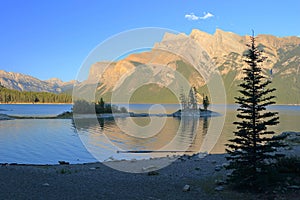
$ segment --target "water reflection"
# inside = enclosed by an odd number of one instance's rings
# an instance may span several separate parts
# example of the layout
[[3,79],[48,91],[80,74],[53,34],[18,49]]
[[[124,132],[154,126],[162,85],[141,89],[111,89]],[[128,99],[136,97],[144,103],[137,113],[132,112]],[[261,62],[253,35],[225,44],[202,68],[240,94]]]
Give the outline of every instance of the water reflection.
[[[115,158],[123,158],[122,155],[117,155],[117,151],[152,151],[157,153],[149,154],[145,154],[145,157],[154,156],[165,156],[157,152],[163,151],[174,152],[177,154],[182,151],[195,152],[199,152],[204,138],[207,133],[209,122],[209,118],[197,118],[191,117],[177,118],[167,117],[169,118],[164,118],[165,122],[164,126],[160,130],[160,131],[152,136],[147,138],[134,136],[128,133],[132,128],[127,126],[129,118],[116,118],[115,120],[109,119],[99,119],[98,121],[87,119],[76,119],[76,127],[88,150],[97,158],[101,160],[111,156]],[[142,117],[137,117],[133,120],[138,124],[142,124],[146,120]],[[164,154],[170,154],[169,152]]]

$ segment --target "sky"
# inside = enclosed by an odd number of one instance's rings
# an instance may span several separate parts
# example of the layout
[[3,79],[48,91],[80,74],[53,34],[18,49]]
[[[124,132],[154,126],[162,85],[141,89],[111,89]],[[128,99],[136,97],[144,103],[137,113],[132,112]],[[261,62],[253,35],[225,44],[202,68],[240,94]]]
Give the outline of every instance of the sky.
[[74,79],[84,60],[96,46],[114,35],[131,29],[147,27],[162,27],[189,34],[192,29],[197,29],[213,34],[217,28],[226,31],[230,31],[242,35],[251,34],[251,29],[254,29],[256,34],[271,34],[279,37],[290,36],[300,36],[300,0],[294,0],[277,1],[271,0],[254,0],[250,1],[236,0],[42,0],[0,0],[0,70],[23,73],[45,80],[55,77],[67,81]]

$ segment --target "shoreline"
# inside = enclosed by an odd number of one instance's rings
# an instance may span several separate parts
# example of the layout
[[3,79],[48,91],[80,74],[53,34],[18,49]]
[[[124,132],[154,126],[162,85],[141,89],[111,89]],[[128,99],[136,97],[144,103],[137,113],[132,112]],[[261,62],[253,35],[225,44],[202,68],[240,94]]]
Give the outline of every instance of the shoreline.
[[[35,104],[39,105],[43,105],[43,104],[47,105],[56,104],[61,105],[59,104],[66,105],[72,105],[73,103],[74,102],[66,103],[52,103],[46,102],[48,103],[43,103],[37,102],[37,103],[19,102],[15,102],[11,103],[0,103],[0,105],[35,105]],[[300,104],[274,104],[270,106],[300,106]],[[130,105],[155,105],[159,103],[130,103],[132,104],[127,104]],[[239,105],[237,104],[231,103],[229,104],[214,104],[209,106],[211,106],[218,105],[216,106],[223,105],[230,106],[235,105]],[[159,105],[179,105],[181,104],[171,103],[163,103]],[[127,103],[119,103],[115,105],[122,105]],[[201,105],[200,103],[199,105]]]
[[53,105],[51,104],[56,105],[72,105],[72,103],[30,103],[22,102],[20,103],[0,103],[0,105]]

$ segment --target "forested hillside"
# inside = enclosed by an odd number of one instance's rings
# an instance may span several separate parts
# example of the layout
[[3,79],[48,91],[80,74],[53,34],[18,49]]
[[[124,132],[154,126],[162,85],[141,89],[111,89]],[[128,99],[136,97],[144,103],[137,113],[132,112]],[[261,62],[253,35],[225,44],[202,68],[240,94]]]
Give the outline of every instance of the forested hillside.
[[64,93],[58,94],[51,93],[45,92],[33,92],[23,91],[23,92],[15,90],[5,88],[0,83],[0,103],[71,103],[72,101],[72,96]]

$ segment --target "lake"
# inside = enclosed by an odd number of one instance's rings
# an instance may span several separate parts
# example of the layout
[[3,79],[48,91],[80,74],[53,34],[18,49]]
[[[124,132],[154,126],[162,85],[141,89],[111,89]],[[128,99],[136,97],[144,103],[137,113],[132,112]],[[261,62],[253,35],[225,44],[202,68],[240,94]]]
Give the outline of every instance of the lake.
[[[0,163],[46,164],[55,164],[60,160],[76,163],[96,162],[98,160],[103,161],[109,159],[130,159],[134,158],[139,159],[160,156],[171,154],[175,151],[183,151],[200,152],[207,151],[211,153],[224,153],[226,141],[233,137],[233,131],[235,127],[232,123],[236,118],[236,105],[228,105],[226,114],[222,117],[204,118],[186,118],[182,119],[170,117],[147,117],[104,119],[98,120],[94,119],[21,119],[4,121],[0,121]],[[30,104],[24,105],[2,105],[0,107],[0,113],[22,116],[53,116],[71,110],[71,105],[34,105]],[[269,107],[269,110],[279,111],[280,117],[280,124],[272,129],[279,133],[286,131],[300,131],[300,106],[278,105]],[[165,109],[168,114],[175,111],[180,107],[177,105],[171,105],[155,106],[147,104],[145,105],[140,104],[127,107],[129,111],[142,113],[147,112],[150,107],[152,112],[160,112]],[[122,152],[125,151],[148,151],[150,150],[155,152],[139,154]],[[222,111],[223,106],[215,106],[211,109],[217,112]],[[221,120],[224,119],[224,127]]]

